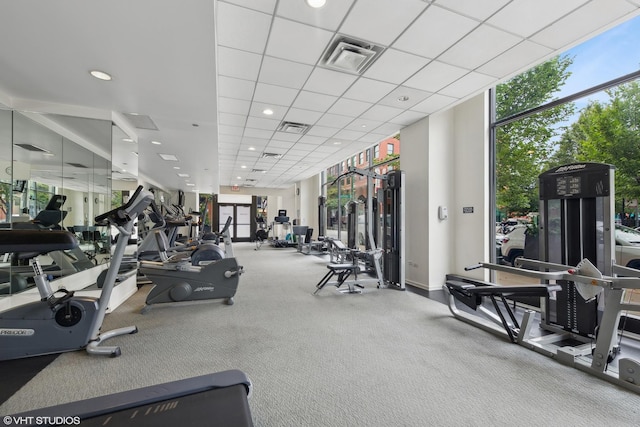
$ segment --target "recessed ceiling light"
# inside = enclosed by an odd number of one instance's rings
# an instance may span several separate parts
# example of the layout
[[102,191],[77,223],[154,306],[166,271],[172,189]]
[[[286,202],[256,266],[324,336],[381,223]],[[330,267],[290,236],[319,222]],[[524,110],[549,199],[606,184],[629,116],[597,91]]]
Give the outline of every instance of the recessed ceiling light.
[[191,183],[186,183],[186,186],[194,186],[197,184]]
[[336,145],[341,145],[341,142],[339,141],[334,141],[333,144]]
[[178,166],[174,166],[173,169],[179,170],[181,168]]
[[249,147],[248,150],[250,151],[254,151],[257,149],[254,147]]
[[245,165],[241,165],[241,168],[245,169],[248,167]]
[[188,178],[189,176],[189,174],[183,173],[179,173],[177,174],[179,177]]
[[405,102],[409,100],[409,97],[407,96],[401,96],[396,99],[401,102]]
[[306,0],[306,2],[310,7],[315,8],[319,8],[323,7],[326,3],[326,0]]
[[123,138],[122,141],[125,142],[134,142],[134,140],[130,138]]
[[112,76],[105,72],[98,70],[91,70],[90,73],[92,76],[96,78],[101,80],[108,81],[112,80]]
[[240,180],[243,178],[239,176],[238,175],[237,179]]
[[151,141],[151,144],[157,145],[161,145],[162,143],[158,141]]
[[275,112],[271,109],[268,108],[263,110],[263,114],[268,115],[273,115],[274,113]]

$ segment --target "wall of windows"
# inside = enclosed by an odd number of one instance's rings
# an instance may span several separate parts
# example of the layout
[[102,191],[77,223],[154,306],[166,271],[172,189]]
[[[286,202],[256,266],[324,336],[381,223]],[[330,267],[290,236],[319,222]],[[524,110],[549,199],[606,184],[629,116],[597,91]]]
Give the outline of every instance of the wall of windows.
[[[608,163],[615,166],[616,185],[615,203],[618,223],[634,227],[639,226],[638,201],[640,197],[640,112],[640,49],[635,41],[640,33],[640,19],[636,18],[530,70],[495,88],[493,92],[493,110],[492,132],[495,164],[495,206],[496,252],[499,261],[510,264],[525,252],[527,236],[534,236],[537,230],[538,200],[538,177],[540,173],[559,165],[577,162],[591,162]],[[507,274],[497,274],[496,281],[505,284],[515,284],[520,279]],[[624,265],[630,260],[626,257],[617,261]]]

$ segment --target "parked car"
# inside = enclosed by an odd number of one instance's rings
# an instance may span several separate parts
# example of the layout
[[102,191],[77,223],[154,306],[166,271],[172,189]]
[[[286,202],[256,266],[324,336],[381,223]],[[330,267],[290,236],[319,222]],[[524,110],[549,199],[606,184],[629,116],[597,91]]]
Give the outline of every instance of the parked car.
[[[640,269],[640,231],[621,225],[615,224],[615,256],[616,264],[636,269]],[[527,226],[518,226],[504,236],[501,246],[501,251],[503,262],[514,265],[516,259],[524,254],[525,241]]]

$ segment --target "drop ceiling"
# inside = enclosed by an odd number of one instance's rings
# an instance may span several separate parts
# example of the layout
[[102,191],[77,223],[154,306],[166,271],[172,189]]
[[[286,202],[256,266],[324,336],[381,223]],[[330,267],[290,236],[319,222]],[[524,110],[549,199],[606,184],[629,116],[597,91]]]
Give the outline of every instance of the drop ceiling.
[[[378,142],[426,116],[451,107],[540,62],[640,13],[638,0],[431,0],[328,0],[324,8],[312,9],[302,0],[113,0],[105,3],[70,0],[63,2],[35,0],[27,2],[2,2],[0,10],[0,103],[15,108],[100,118],[121,117],[139,144],[139,171],[143,179],[169,190],[178,189],[217,192],[219,187],[231,185],[282,188],[312,175]],[[377,53],[361,73],[326,66],[322,61],[339,38]],[[336,53],[340,67],[363,58],[350,46]],[[94,68],[112,74],[113,81],[98,81],[88,74]]]

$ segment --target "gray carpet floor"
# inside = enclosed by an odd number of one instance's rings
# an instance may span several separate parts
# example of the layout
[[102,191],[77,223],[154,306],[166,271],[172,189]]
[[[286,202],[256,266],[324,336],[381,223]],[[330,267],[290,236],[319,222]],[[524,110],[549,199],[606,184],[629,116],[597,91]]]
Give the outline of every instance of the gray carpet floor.
[[293,249],[276,249],[265,245],[258,251],[249,243],[234,245],[236,256],[245,269],[233,307],[218,301],[157,305],[146,316],[139,313],[149,287],[144,288],[106,318],[104,330],[134,324],[140,329],[139,334],[114,338],[108,343],[121,345],[123,356],[112,359],[90,356],[83,352],[64,353],[0,407],[0,415],[13,413],[228,369],[241,369],[255,384],[250,404],[255,426],[636,426],[640,425],[640,396],[453,319],[446,306],[413,293],[368,286],[362,295],[342,295],[332,287],[312,296],[316,284],[325,273],[327,258],[301,255]]

